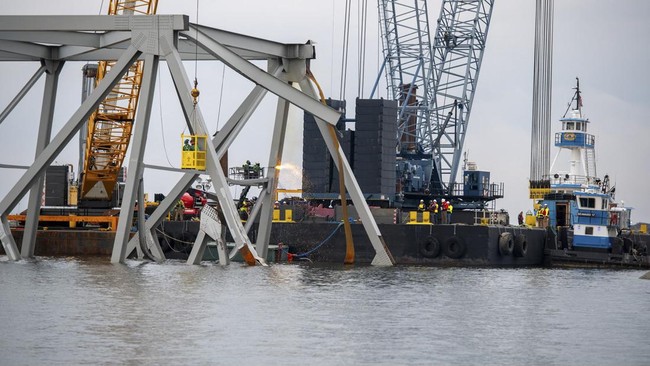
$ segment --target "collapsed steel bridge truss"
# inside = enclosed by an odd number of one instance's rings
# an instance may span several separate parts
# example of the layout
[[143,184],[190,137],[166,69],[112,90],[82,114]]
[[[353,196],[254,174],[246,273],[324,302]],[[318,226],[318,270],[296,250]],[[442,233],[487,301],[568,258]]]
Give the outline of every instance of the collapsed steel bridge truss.
[[[146,250],[158,261],[166,259],[156,239],[155,231],[168,212],[199,174],[210,174],[225,221],[236,243],[230,257],[240,250],[249,264],[264,263],[268,249],[274,197],[282,156],[289,103],[317,116],[316,122],[332,156],[341,155],[343,160],[333,159],[345,179],[346,187],[376,253],[373,264],[390,266],[394,263],[341,148],[328,133],[328,124],[335,125],[340,118],[337,112],[319,102],[315,91],[306,76],[307,62],[315,56],[313,44],[283,44],[189,23],[187,15],[117,16],[0,16],[0,61],[39,62],[41,66],[0,116],[0,124],[43,73],[47,75],[34,162],[0,202],[0,240],[10,260],[33,257],[44,175],[47,168],[136,60],[144,60],[139,106],[135,118],[127,178],[111,260],[114,264],[122,262],[136,249],[140,255]],[[200,109],[194,106],[190,93],[191,85],[182,61],[195,59],[220,61],[256,85],[218,133],[207,141],[206,172],[186,171],[152,215],[144,223],[144,214],[138,215],[141,229],[131,240],[129,234],[136,201],[143,202],[143,172],[148,166],[143,162],[157,71],[160,60],[166,61],[191,134],[208,134]],[[251,215],[260,217],[257,242],[253,244],[240,220],[225,176],[218,161],[231,145],[265,95],[269,91],[279,97],[269,158],[267,180]],[[52,139],[52,122],[59,72],[66,61],[92,61],[117,60],[109,72]],[[30,192],[24,239],[19,253],[6,217],[28,191]],[[267,72],[252,64],[252,60],[267,60]],[[293,83],[298,84],[302,92],[292,87]]]

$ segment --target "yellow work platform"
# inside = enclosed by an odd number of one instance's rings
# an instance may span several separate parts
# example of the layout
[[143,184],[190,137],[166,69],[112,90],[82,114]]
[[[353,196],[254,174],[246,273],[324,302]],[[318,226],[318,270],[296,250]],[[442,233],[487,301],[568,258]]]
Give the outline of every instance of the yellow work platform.
[[181,140],[183,143],[182,150],[181,169],[190,169],[204,171],[206,168],[206,157],[207,135],[189,135],[181,134]]
[[[67,215],[69,216],[61,215],[41,215],[39,218],[39,223],[54,222],[69,222],[69,227],[72,228],[76,227],[76,223],[80,222],[91,223],[105,223],[109,224],[109,228],[111,231],[115,231],[117,227],[119,216],[87,216]],[[26,221],[26,215],[8,215],[6,219],[14,221]]]

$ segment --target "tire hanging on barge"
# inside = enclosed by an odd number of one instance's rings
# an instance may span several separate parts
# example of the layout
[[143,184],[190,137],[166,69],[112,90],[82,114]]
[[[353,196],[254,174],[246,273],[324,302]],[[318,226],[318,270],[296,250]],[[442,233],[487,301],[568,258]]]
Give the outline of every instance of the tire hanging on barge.
[[508,256],[512,254],[513,253],[514,245],[514,241],[512,233],[508,232],[504,232],[500,234],[499,241],[499,253],[503,256]]
[[516,257],[525,257],[527,252],[527,239],[525,235],[523,234],[520,234],[516,235],[514,240],[513,255]]
[[434,236],[429,236],[426,240],[422,241],[419,246],[419,251],[422,256],[426,258],[433,258],[437,257],[440,253],[441,247],[440,242]]
[[444,242],[443,249],[443,253],[448,257],[454,259],[458,259],[464,256],[467,248],[463,240],[456,236],[452,236]]

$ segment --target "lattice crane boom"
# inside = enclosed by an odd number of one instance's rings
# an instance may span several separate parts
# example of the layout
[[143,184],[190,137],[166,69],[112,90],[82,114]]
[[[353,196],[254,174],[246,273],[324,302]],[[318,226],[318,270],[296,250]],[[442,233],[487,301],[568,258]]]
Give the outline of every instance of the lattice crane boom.
[[[117,85],[113,88],[111,92],[100,104],[88,120],[88,130],[81,183],[80,196],[82,200],[99,200],[106,201],[111,199],[125,155],[129,145],[138,101],[143,69],[141,61],[135,62]],[[152,15],[156,13],[158,0],[110,0],[108,15],[124,15],[135,14]],[[96,85],[111,69],[116,61],[99,61],[96,79]]]
[[447,192],[453,186],[461,161],[461,156],[487,36],[494,0],[443,0],[435,34],[432,39],[429,30],[426,0],[379,0],[379,9],[382,28],[387,81],[389,92],[401,104],[398,134],[401,152],[429,156],[434,160],[431,192]]

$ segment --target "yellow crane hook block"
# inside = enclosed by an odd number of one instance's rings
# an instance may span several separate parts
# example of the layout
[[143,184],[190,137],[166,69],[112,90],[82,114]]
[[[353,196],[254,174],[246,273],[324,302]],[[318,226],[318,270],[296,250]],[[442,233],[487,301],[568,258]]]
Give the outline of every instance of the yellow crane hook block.
[[207,135],[189,135],[181,134],[182,152],[181,169],[191,169],[204,171],[206,167],[206,145]]

